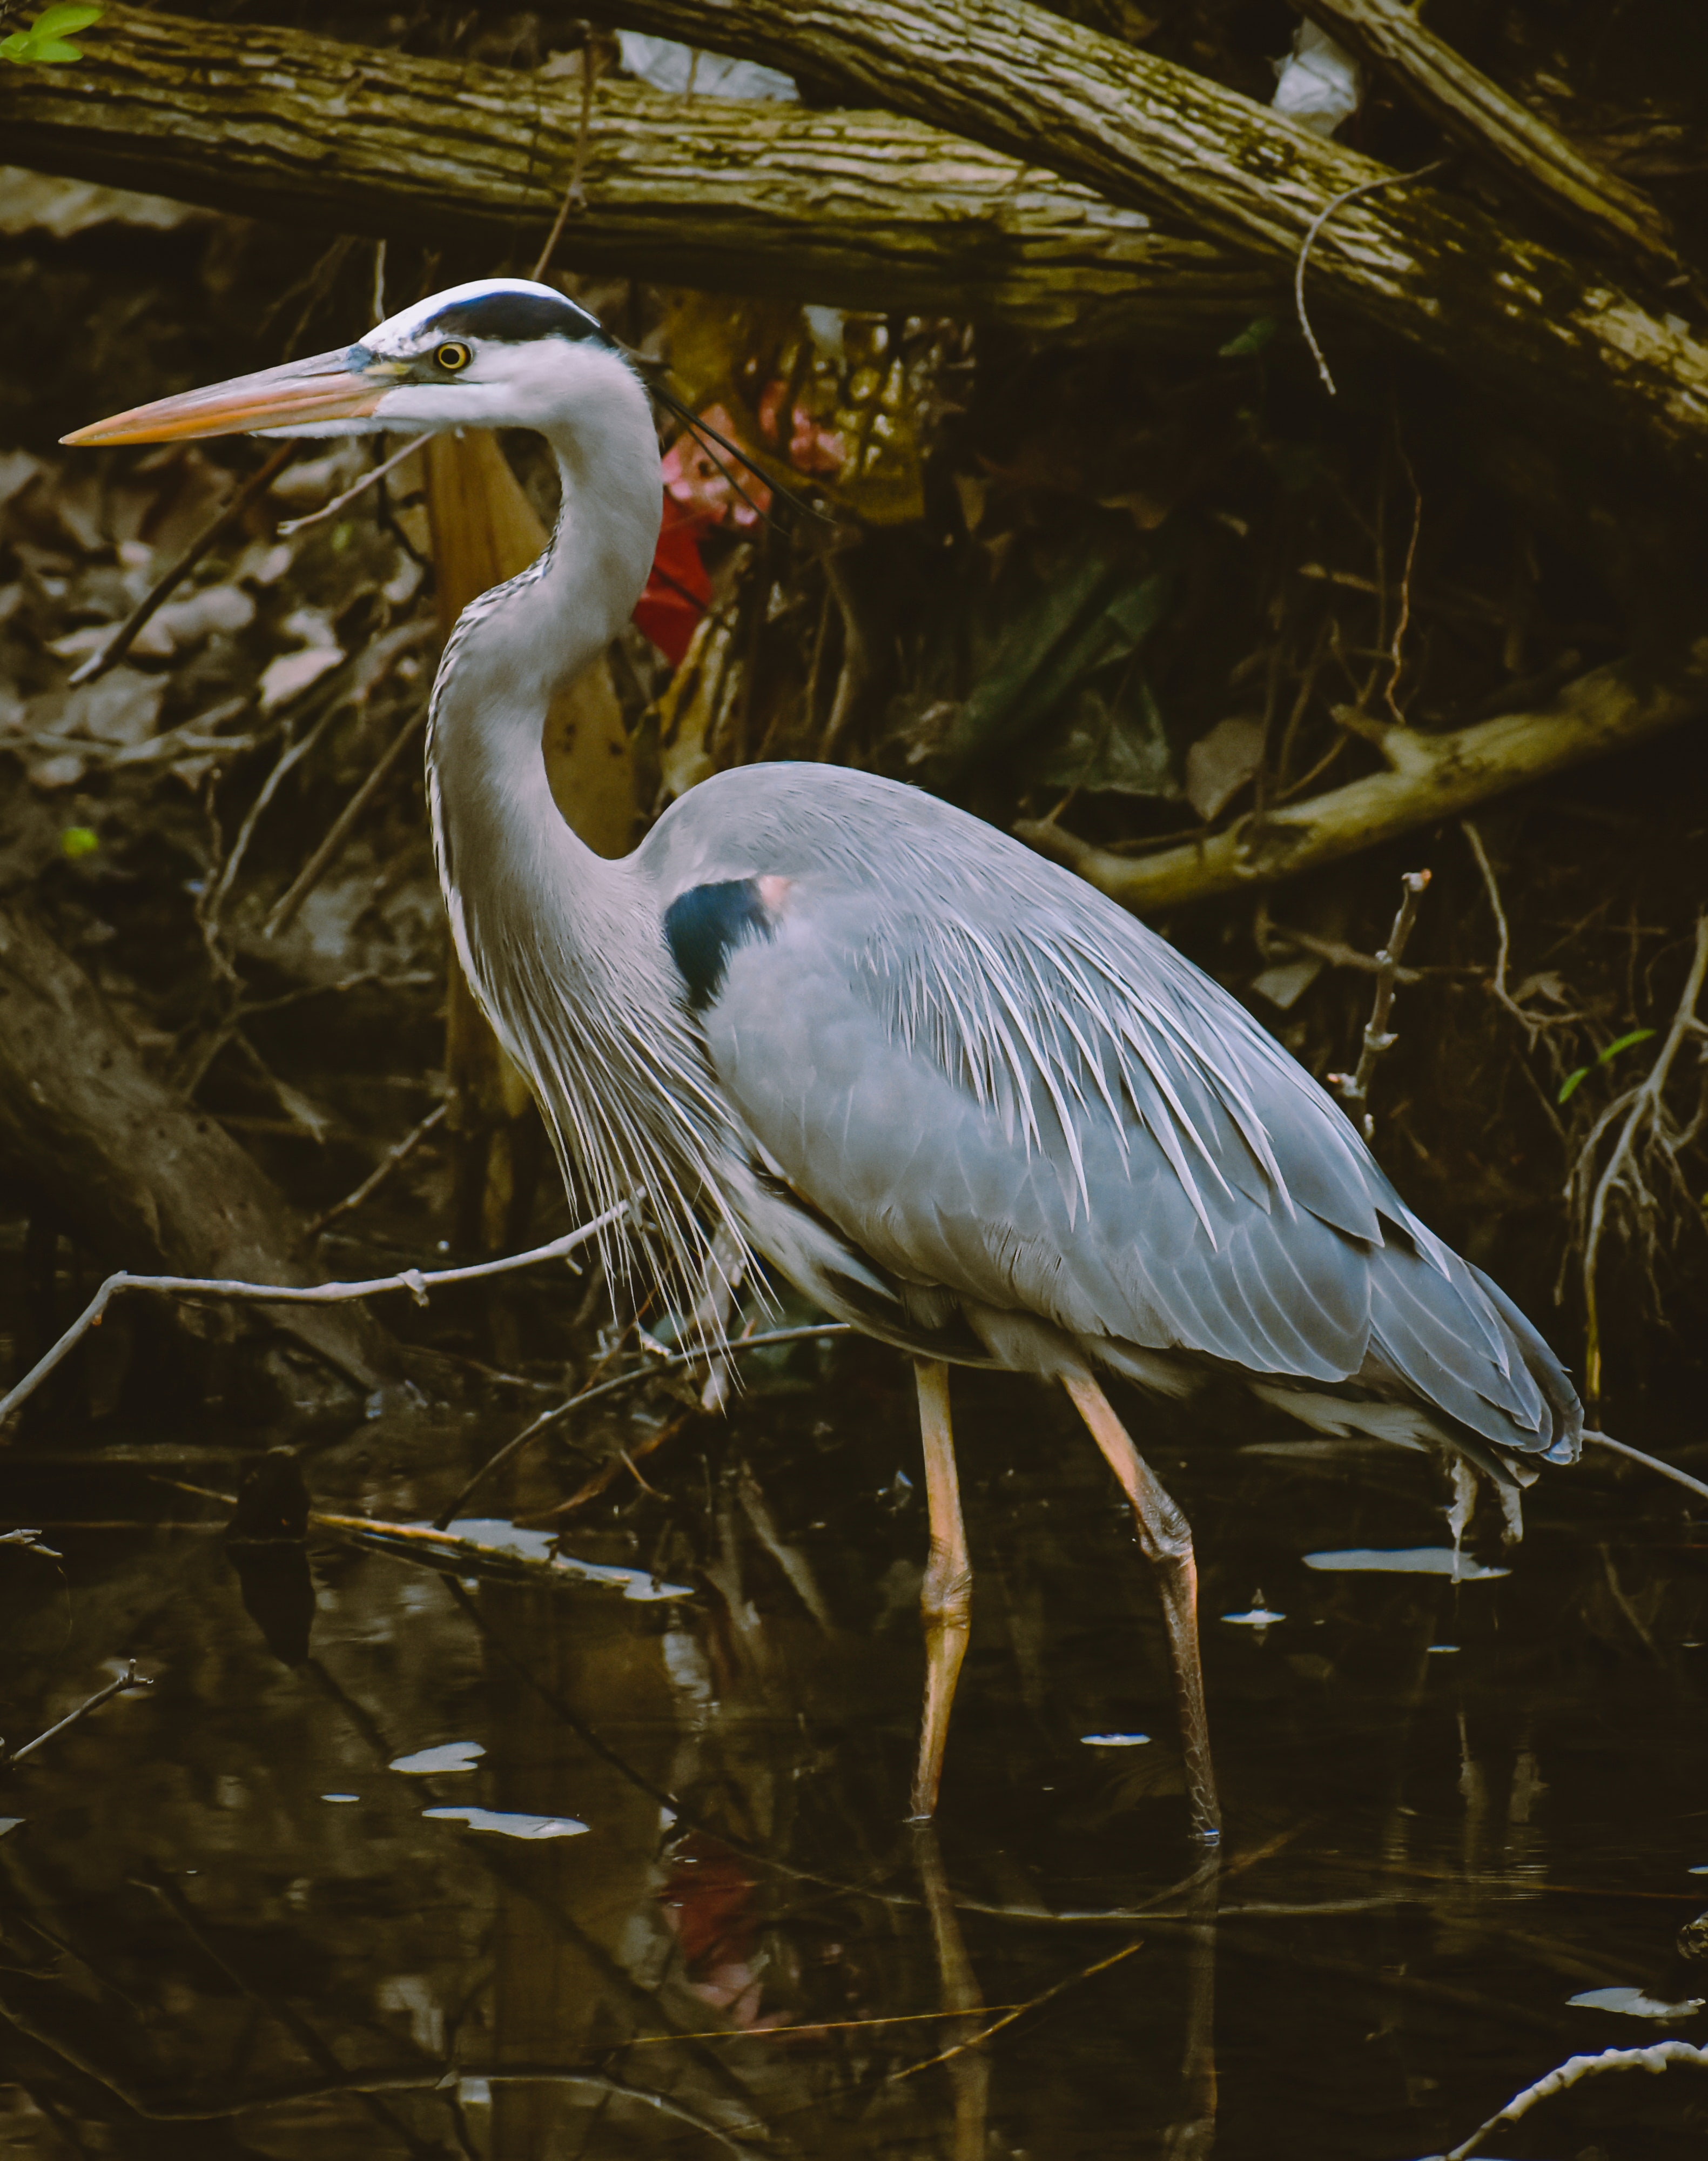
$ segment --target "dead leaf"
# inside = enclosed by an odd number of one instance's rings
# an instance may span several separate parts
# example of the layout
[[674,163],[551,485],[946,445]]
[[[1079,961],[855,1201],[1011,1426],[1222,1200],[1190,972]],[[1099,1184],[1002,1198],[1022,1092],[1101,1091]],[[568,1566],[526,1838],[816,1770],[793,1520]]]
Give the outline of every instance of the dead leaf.
[[27,776],[33,786],[46,793],[75,785],[81,778],[86,764],[84,758],[74,752],[64,752],[39,761],[27,768]]
[[1222,721],[1188,751],[1185,763],[1186,794],[1195,812],[1206,822],[1212,820],[1258,769],[1263,752],[1264,729],[1252,719],[1232,718]]
[[0,233],[15,237],[35,229],[62,240],[101,225],[115,224],[163,231],[211,217],[211,213],[161,197],[77,180],[53,178],[18,168],[0,167]]
[[4,505],[31,483],[44,469],[43,462],[23,450],[0,452],[0,505]]
[[281,656],[271,662],[261,678],[260,694],[263,711],[269,713],[305,690],[344,658],[339,648],[314,646]]
[[121,666],[101,678],[70,691],[64,702],[55,733],[83,735],[109,744],[130,747],[154,735],[166,687],[166,680]]
[[203,587],[180,601],[162,607],[154,619],[177,649],[186,649],[216,633],[232,633],[247,627],[257,612],[253,597],[237,585],[223,584]]
[[1325,964],[1319,956],[1307,956],[1269,966],[1255,978],[1251,986],[1252,991],[1283,1012],[1289,1011],[1317,977]]

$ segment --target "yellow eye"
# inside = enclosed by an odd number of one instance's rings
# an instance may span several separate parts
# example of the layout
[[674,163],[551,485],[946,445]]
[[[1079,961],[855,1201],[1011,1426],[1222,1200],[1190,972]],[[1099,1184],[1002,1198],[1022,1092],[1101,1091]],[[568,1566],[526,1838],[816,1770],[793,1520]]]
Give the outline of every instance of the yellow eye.
[[462,342],[454,341],[443,344],[436,349],[434,357],[436,364],[446,373],[456,373],[466,368],[472,357],[470,347]]

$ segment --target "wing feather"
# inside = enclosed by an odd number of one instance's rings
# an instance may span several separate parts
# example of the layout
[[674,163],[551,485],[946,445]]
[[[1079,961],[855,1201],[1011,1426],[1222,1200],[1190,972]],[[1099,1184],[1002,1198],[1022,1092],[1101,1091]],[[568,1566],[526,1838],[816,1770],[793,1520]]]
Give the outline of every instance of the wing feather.
[[1510,1449],[1543,1448],[1582,1422],[1569,1384],[1534,1330],[1410,1214],[1338,1107],[1245,1010],[1168,945],[1082,883],[987,827],[914,790],[836,768],[774,767],[718,776],[676,806],[643,850],[664,905],[696,881],[767,875],[787,882],[773,935],[733,954],[720,996],[702,1017],[708,1054],[721,1091],[764,1153],[815,1209],[902,1282],[938,1286],[987,1310],[1028,1313],[1089,1342],[1200,1354],[1259,1374],[1361,1384],[1367,1368]]

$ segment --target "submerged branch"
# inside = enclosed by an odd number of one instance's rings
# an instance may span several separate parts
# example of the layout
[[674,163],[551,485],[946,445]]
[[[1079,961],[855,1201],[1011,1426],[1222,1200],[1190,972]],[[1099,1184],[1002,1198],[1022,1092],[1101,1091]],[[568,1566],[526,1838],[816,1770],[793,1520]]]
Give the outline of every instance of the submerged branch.
[[1504,2122],[1516,2122],[1539,2101],[1565,2090],[1587,2076],[1639,2068],[1657,2075],[1674,2063],[1708,2069],[1708,2051],[1679,2039],[1669,2039],[1639,2048],[1608,2049],[1596,2055],[1575,2055],[1515,2096],[1496,2114],[1439,2161],[1471,2161],[1485,2139]]
[[120,1694],[154,1686],[153,1679],[138,1674],[134,1659],[127,1661],[125,1670],[101,1690],[95,1692],[65,1717],[14,1751],[4,1755],[3,1760],[8,1768],[22,1762]]

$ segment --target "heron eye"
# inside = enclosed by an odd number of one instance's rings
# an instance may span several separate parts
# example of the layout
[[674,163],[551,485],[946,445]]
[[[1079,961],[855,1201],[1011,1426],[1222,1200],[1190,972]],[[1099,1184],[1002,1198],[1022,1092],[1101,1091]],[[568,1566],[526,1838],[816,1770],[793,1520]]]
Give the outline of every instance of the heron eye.
[[456,373],[466,368],[472,357],[470,347],[462,342],[453,341],[442,344],[436,351],[434,357],[437,365],[446,373]]

